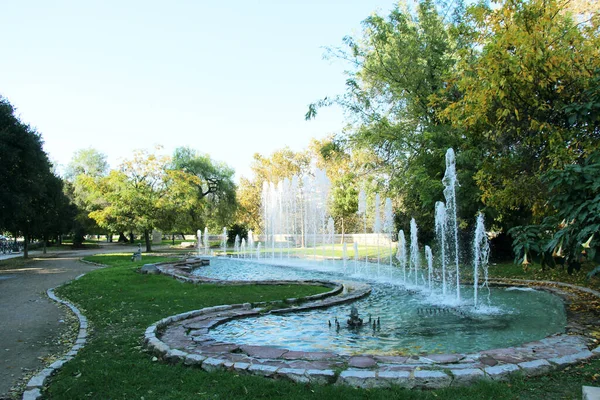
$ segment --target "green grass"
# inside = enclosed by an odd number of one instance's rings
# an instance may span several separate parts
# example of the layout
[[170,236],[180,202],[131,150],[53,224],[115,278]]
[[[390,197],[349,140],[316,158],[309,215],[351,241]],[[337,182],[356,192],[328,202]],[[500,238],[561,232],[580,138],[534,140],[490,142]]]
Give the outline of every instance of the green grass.
[[299,297],[328,290],[321,287],[292,286],[223,286],[211,284],[194,285],[181,283],[165,276],[137,274],[134,270],[144,263],[161,261],[165,258],[145,256],[142,262],[132,263],[127,255],[101,255],[85,259],[107,264],[111,267],[91,272],[82,278],[58,289],[58,295],[74,301],[89,319],[92,330],[89,342],[76,358],[65,365],[50,382],[46,397],[54,399],[306,399],[502,399],[581,399],[581,384],[598,385],[600,364],[598,360],[572,367],[566,373],[558,372],[542,377],[530,379],[515,377],[509,383],[482,382],[466,388],[453,388],[434,391],[412,391],[399,388],[362,390],[346,387],[300,384],[232,373],[207,373],[199,369],[152,362],[152,356],[144,352],[141,346],[142,335],[148,325],[166,316],[203,307],[222,304],[276,300],[292,297]]
[[532,280],[544,280],[564,282],[591,288],[596,290],[600,290],[600,277],[597,276],[587,280],[586,274],[597,266],[593,263],[587,263],[583,265],[579,271],[575,271],[570,275],[566,269],[560,266],[550,269],[543,270],[539,264],[529,264],[525,270],[522,265],[518,265],[513,263],[507,262],[489,266],[489,273],[491,278],[508,278]]

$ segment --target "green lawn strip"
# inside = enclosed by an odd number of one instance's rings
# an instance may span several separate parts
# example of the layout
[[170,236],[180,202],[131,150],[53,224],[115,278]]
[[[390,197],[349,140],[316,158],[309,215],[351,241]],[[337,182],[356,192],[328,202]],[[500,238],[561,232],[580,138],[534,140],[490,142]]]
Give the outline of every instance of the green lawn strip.
[[539,378],[525,379],[517,376],[508,383],[482,382],[467,388],[451,388],[435,391],[412,391],[399,388],[360,390],[341,386],[317,386],[231,373],[207,373],[199,369],[152,362],[152,356],[144,352],[141,346],[143,333],[147,326],[163,317],[190,310],[221,304],[277,300],[324,292],[328,288],[292,285],[286,286],[230,286],[210,284],[190,285],[159,275],[142,275],[134,272],[143,263],[156,262],[165,258],[145,256],[142,262],[131,262],[129,255],[100,255],[85,259],[106,264],[112,267],[91,272],[82,278],[58,289],[57,294],[74,302],[89,319],[92,329],[89,341],[76,358],[65,365],[51,381],[45,396],[55,399],[209,399],[304,399],[308,398],[379,399],[399,398],[406,399],[499,399],[574,398],[581,398],[581,384],[593,385],[600,369],[600,361],[594,361],[571,367],[568,373],[558,372]]
[[593,263],[587,263],[583,264],[580,270],[569,274],[566,269],[560,266],[551,269],[547,268],[544,271],[539,264],[531,264],[525,269],[519,263],[518,265],[510,262],[494,264],[489,267],[489,276],[492,278],[501,278],[533,280],[562,282],[591,288],[600,291],[600,276],[598,276],[588,279],[586,275],[597,266]]

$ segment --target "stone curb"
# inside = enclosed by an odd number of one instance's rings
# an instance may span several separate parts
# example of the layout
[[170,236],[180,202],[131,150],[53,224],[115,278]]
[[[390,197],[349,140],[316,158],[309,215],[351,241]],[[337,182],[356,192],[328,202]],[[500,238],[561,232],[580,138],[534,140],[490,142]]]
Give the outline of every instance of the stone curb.
[[[343,368],[336,373],[331,367],[319,364],[318,357],[312,359],[302,352],[297,356],[284,356],[290,350],[280,349],[279,356],[264,354],[277,354],[267,346],[253,346],[254,352],[241,345],[214,342],[208,335],[210,328],[235,318],[251,317],[260,314],[261,308],[252,309],[250,303],[210,307],[164,318],[146,329],[144,336],[146,347],[166,362],[198,367],[208,372],[225,370],[274,378],[281,378],[301,383],[348,385],[363,388],[388,387],[396,385],[406,388],[429,389],[468,385],[482,379],[505,380],[513,373],[522,373],[528,376],[540,375],[588,359],[600,356],[600,346],[588,351],[585,336],[561,334],[553,335],[541,340],[506,349],[497,349],[462,355],[432,356],[422,356],[410,361],[407,357],[380,357],[366,354],[358,357],[345,356],[332,353],[322,360],[333,360]],[[175,348],[159,338],[159,330],[170,329],[184,329],[181,321],[201,317],[200,325],[193,328],[196,332],[192,342],[200,343],[200,347],[190,351]],[[350,296],[346,298],[342,295],[337,298],[330,298],[309,304],[269,312],[276,313],[293,312],[305,309],[325,307],[356,299]],[[220,283],[223,281],[198,279],[183,275],[165,265],[160,265],[161,273],[189,282],[209,282]],[[495,354],[503,351],[514,352],[515,361],[509,361]],[[302,361],[305,365],[301,368],[293,366],[294,361]],[[259,282],[251,281],[238,281],[234,284],[253,284]],[[370,293],[370,288],[365,294],[358,290],[356,296],[361,297]],[[583,290],[589,293],[600,296],[598,292]],[[573,285],[564,285],[579,289]]]
[[[63,357],[55,361],[31,378],[28,382],[22,396],[22,400],[34,400],[40,398],[44,382],[67,362],[74,358],[86,343],[88,334],[88,324],[87,319],[76,306],[71,303],[56,296],[54,292],[55,287],[47,290],[47,294],[49,298],[68,307],[77,317],[79,321],[79,329],[75,344],[71,348]],[[77,280],[86,274],[82,274],[73,279]]]

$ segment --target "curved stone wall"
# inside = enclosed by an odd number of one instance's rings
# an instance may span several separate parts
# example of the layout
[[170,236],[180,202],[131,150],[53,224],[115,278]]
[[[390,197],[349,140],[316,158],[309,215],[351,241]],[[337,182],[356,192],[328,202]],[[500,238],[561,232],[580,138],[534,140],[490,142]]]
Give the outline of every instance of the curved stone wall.
[[[172,316],[151,325],[145,332],[145,342],[148,348],[165,361],[199,367],[206,371],[226,370],[294,381],[324,384],[344,384],[362,388],[396,386],[429,389],[468,384],[480,379],[504,380],[510,374],[518,371],[528,376],[539,375],[593,357],[600,356],[600,348],[591,336],[580,330],[576,313],[568,312],[567,333],[555,335],[516,347],[488,350],[470,354],[435,354],[415,356],[342,355],[330,352],[303,352],[267,346],[250,346],[233,343],[218,342],[210,337],[209,329],[232,319],[254,317],[266,312],[273,313],[286,313],[320,307],[326,307],[354,300],[370,293],[368,285],[352,283],[341,286],[330,282],[316,281],[302,281],[293,283],[316,284],[326,284],[335,289],[327,293],[302,299],[292,299],[280,304],[281,308],[267,309],[267,304],[242,304],[211,307]],[[248,284],[274,284],[291,282],[248,281],[232,282],[195,277],[169,264],[158,265],[161,272],[187,282],[212,282],[231,285]],[[599,293],[567,284],[571,292],[562,291],[559,284],[553,283],[539,287],[540,282],[511,282],[505,284],[535,284],[536,288],[551,291],[569,302],[576,296],[578,291],[600,297]]]

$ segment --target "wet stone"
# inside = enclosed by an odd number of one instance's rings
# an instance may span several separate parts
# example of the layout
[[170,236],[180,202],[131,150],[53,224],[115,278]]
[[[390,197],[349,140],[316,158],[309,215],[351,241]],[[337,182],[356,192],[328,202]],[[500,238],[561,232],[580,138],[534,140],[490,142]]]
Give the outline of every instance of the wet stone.
[[342,372],[339,377],[338,382],[347,384],[354,387],[369,388],[376,387],[376,372],[367,370],[355,370],[349,369]]
[[315,370],[322,370],[339,368],[343,366],[343,363],[339,362],[329,361],[307,361],[302,360],[298,361],[287,361],[291,368],[295,368]]
[[450,371],[453,376],[452,386],[453,385],[459,386],[464,385],[468,385],[480,379],[482,379],[486,376],[482,370],[473,368],[467,368],[465,369],[451,369]]
[[235,351],[239,349],[239,346],[235,344],[231,344],[223,343],[224,344],[201,345],[198,350],[199,350],[203,353],[227,353]]
[[520,363],[518,365],[523,371],[526,375],[530,376],[534,376],[543,374],[549,372],[553,367],[547,360],[543,359],[538,360],[529,361]]
[[208,358],[202,362],[202,369],[208,372],[212,372],[220,370],[224,368],[224,365],[225,361],[221,359],[212,358]]
[[450,376],[440,371],[428,370],[416,370],[414,373],[414,377],[415,387],[421,388],[434,389],[443,388],[449,386],[452,380]]
[[407,362],[408,357],[404,356],[374,356],[375,359],[379,362],[392,364],[393,363],[403,364]]
[[307,369],[306,374],[309,378],[311,383],[321,384],[325,384],[332,383],[335,379],[335,371],[331,370],[311,369]]
[[337,354],[329,352],[313,352],[293,351],[289,351],[283,354],[283,358],[290,360],[296,359],[311,360],[324,360],[328,359],[337,358]]
[[421,358],[432,361],[434,363],[444,364],[455,363],[465,358],[466,357],[462,354],[432,354]]
[[254,374],[256,374],[264,376],[272,376],[280,368],[276,366],[275,366],[256,364],[252,364],[248,369],[248,371]]
[[488,376],[494,380],[503,380],[507,379],[509,374],[520,370],[519,366],[512,364],[504,364],[502,365],[498,365],[485,368],[485,372],[487,376]]
[[491,357],[487,356],[484,355],[479,358],[479,361],[484,365],[492,367],[498,364],[498,361]]
[[593,356],[593,353],[588,350],[586,350],[579,353],[564,356],[550,359],[548,361],[555,364],[559,367],[563,367],[577,362],[591,357]]
[[308,383],[310,380],[306,373],[306,369],[290,368],[282,368],[277,371],[277,376],[283,377],[297,383]]
[[354,356],[349,359],[348,364],[350,367],[361,368],[371,368],[376,366],[377,364],[375,360],[371,357],[365,356]]
[[239,348],[247,354],[252,357],[263,358],[279,358],[283,355],[288,352],[288,350],[279,348],[264,346],[254,346],[244,345]]

